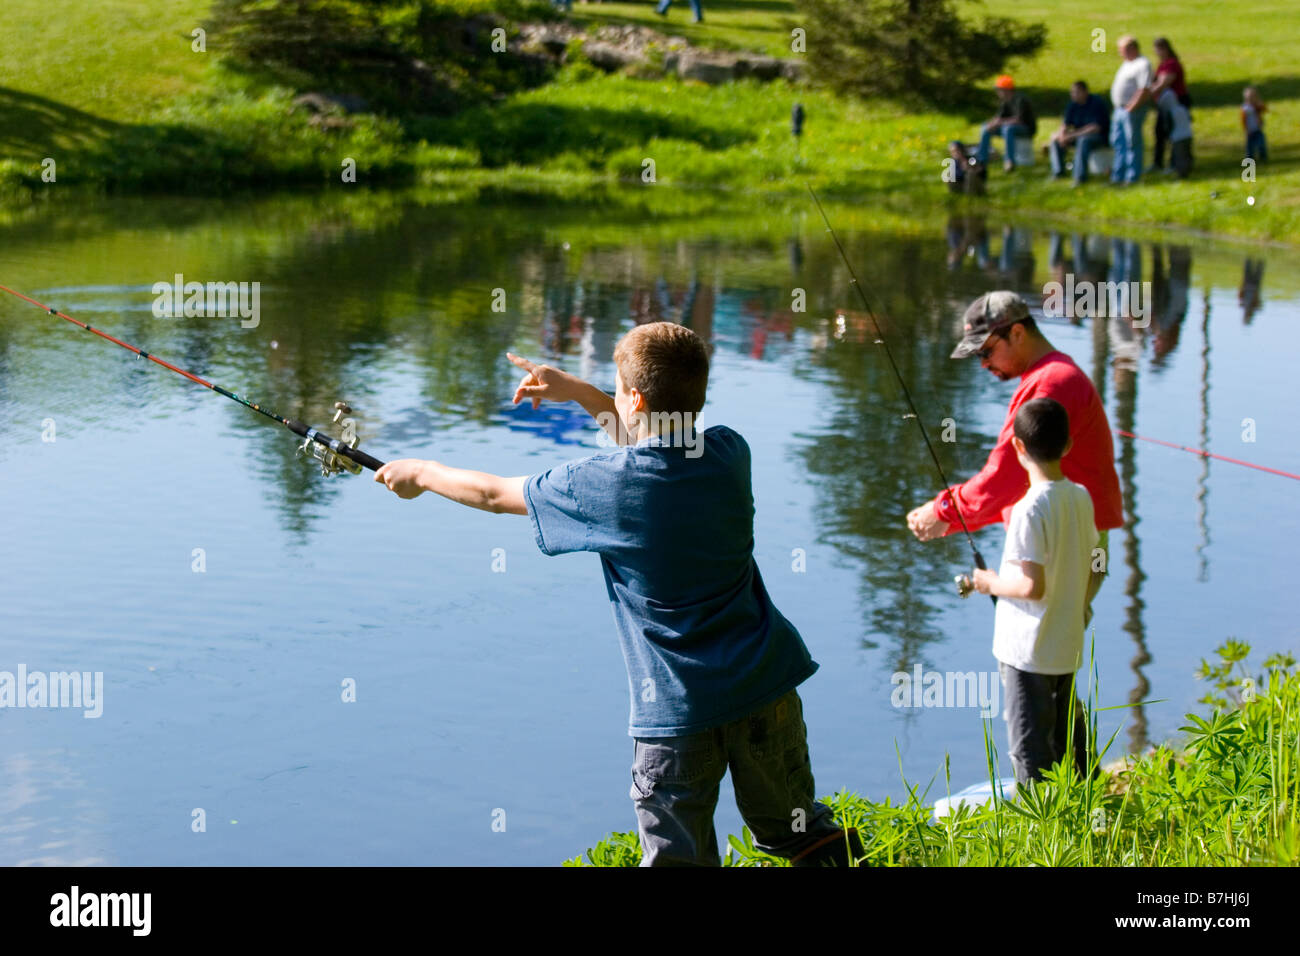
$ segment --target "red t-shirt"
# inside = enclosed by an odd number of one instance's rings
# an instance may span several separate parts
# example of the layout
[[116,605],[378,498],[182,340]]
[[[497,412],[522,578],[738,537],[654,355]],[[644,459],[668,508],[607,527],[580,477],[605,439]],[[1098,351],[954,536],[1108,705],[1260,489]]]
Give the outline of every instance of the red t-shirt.
[[1173,74],[1171,87],[1176,96],[1181,99],[1187,95],[1184,72],[1180,61],[1174,57],[1159,63],[1156,69],[1156,78],[1158,79],[1165,74]]
[[[1029,489],[1028,475],[1019,462],[1012,444],[1014,420],[1021,405],[1034,398],[1049,397],[1061,403],[1068,413],[1073,447],[1060,463],[1065,477],[1087,489],[1092,499],[1097,530],[1117,528],[1123,525],[1122,496],[1114,462],[1114,448],[1110,427],[1099,394],[1088,376],[1066,354],[1053,350],[1023,373],[1021,382],[1011,400],[1006,420],[984,468],[974,477],[953,488],[961,515],[970,531],[1008,518],[1012,507]],[[948,492],[941,492],[934,501],[937,517],[950,523],[946,535],[962,530]]]

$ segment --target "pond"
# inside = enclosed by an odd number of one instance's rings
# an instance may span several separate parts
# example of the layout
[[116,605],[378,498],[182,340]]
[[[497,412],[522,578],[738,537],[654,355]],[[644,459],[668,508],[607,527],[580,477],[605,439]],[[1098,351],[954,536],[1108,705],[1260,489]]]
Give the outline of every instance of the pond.
[[[323,477],[275,423],[10,296],[0,296],[0,490],[8,545],[0,559],[0,671],[103,673],[97,708],[0,708],[0,864],[558,864],[611,831],[632,829],[627,678],[595,556],[542,557],[526,519],[470,511],[430,495],[404,503],[363,476]],[[990,602],[958,598],[952,580],[971,563],[959,536],[921,545],[906,531],[903,515],[939,484],[876,336],[813,209],[779,206],[701,215],[513,196],[384,196],[205,201],[111,199],[44,206],[0,219],[0,282],[285,415],[326,427],[338,400],[351,404],[364,449],[381,459],[423,457],[503,475],[529,474],[598,450],[597,429],[575,406],[511,407],[516,375],[505,350],[552,362],[612,390],[614,342],[637,321],[682,320],[710,341],[715,351],[704,424],[729,423],[753,448],[757,562],[778,607],[801,631],[821,670],[802,687],[818,789],[904,798],[904,778],[942,797],[944,753],[950,754],[954,791],[985,776],[980,707],[894,707],[894,673],[994,672]],[[988,289],[1013,288],[1038,308],[1050,281],[1147,282],[1147,327],[1104,315],[1042,319],[1046,335],[1094,378],[1115,429],[1300,474],[1296,379],[1300,300],[1294,253],[1182,237],[1079,234],[1061,223],[877,219],[870,210],[830,207],[948,474],[958,480],[980,468],[1015,386],[949,357],[965,304]],[[1256,659],[1300,644],[1282,578],[1300,528],[1293,480],[1218,459],[1116,436],[1127,524],[1111,534],[1111,573],[1095,604],[1095,665],[1110,757],[1173,737],[1206,689],[1192,675],[1229,636],[1252,643]],[[256,318],[155,315],[156,282],[258,282]],[[742,826],[725,782],[716,822],[723,835]],[[1001,554],[997,525],[976,533],[985,556]],[[990,727],[1005,750],[1000,713]]]

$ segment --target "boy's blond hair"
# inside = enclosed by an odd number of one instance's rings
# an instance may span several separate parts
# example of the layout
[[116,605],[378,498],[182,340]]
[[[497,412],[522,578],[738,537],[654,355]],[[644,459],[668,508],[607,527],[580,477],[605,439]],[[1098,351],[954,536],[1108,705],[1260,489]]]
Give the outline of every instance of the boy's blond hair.
[[650,412],[698,414],[705,402],[709,368],[708,347],[694,331],[675,323],[662,321],[638,326],[629,331],[616,345],[613,356],[626,388],[635,389],[644,396]]

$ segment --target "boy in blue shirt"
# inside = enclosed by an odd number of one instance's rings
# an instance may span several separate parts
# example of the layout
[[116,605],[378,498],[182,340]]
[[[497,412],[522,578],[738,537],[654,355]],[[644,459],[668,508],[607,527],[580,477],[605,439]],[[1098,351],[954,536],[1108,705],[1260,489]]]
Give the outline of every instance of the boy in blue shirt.
[[475,508],[530,517],[539,549],[547,556],[584,550],[599,554],[628,672],[631,706],[629,733],[634,739],[631,798],[635,801],[644,865],[716,865],[720,862],[713,820],[721,778],[730,768],[739,809],[760,848],[799,865],[844,864],[863,851],[855,833],[836,826],[831,809],[815,800],[801,702],[795,688],[818,669],[797,631],[772,604],[753,557],[753,509],[749,448],[741,435],[722,425],[697,433],[693,421],[704,404],[709,364],[707,346],[694,332],[672,322],[636,326],[615,347],[616,394],[612,397],[572,375],[510,355],[510,360],[527,372],[513,400],[578,401],[619,447],[530,476],[505,478],[412,459],[389,462],[375,477],[404,499],[430,491]]

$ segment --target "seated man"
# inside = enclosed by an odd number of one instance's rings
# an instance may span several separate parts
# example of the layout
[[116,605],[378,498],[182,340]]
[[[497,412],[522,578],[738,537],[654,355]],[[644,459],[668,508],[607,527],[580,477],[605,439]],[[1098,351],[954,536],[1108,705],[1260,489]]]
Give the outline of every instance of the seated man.
[[1007,75],[997,76],[995,86],[1000,103],[998,114],[982,127],[980,142],[976,152],[976,159],[980,165],[987,166],[989,150],[993,136],[1001,134],[1005,139],[1004,168],[1009,172],[1015,168],[1016,144],[1019,137],[1033,137],[1037,132],[1036,116],[1027,98],[1015,91],[1013,78]]
[[1086,180],[1088,157],[1093,149],[1107,145],[1111,117],[1109,105],[1103,97],[1090,93],[1085,81],[1077,80],[1070,88],[1070,102],[1066,109],[1062,125],[1052,136],[1050,144],[1050,161],[1053,179],[1064,176],[1065,154],[1070,146],[1075,146],[1074,181],[1076,185]]

